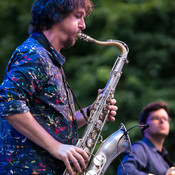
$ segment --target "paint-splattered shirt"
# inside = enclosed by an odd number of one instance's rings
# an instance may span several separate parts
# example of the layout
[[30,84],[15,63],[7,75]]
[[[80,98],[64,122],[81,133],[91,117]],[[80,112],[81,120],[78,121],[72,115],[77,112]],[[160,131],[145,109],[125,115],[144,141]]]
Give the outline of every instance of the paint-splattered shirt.
[[[15,114],[30,112],[40,125],[58,141],[63,143],[76,145],[77,139],[77,124],[75,118],[75,109],[72,95],[69,89],[64,84],[61,69],[58,65],[54,64],[54,59],[50,53],[36,40],[33,38],[29,37],[26,41],[17,48],[13,54],[8,64],[4,80],[0,87],[0,114],[1,124],[0,129],[1,133],[0,138],[0,174],[32,174],[62,174],[64,167],[64,163],[54,158],[47,152],[16,131],[13,127],[8,124],[4,118],[7,116]],[[63,62],[64,58],[60,54],[60,62]],[[57,60],[58,64],[59,60]]]

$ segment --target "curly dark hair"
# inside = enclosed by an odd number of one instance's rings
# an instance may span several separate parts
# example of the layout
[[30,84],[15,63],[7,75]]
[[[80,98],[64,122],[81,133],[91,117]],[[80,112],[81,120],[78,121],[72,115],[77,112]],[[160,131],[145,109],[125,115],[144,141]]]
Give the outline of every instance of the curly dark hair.
[[84,7],[87,15],[90,14],[93,9],[93,3],[89,0],[35,0],[32,7],[31,12],[32,20],[30,21],[29,32],[30,33],[37,31],[47,30],[51,28],[55,23],[60,22],[70,13],[76,8],[79,7]]
[[169,116],[169,111],[168,104],[166,102],[160,101],[156,101],[158,102],[154,102],[147,105],[143,108],[139,116],[139,123],[141,124],[145,124],[147,121],[147,119],[150,113],[154,111],[156,111],[160,109],[164,109],[168,114]]

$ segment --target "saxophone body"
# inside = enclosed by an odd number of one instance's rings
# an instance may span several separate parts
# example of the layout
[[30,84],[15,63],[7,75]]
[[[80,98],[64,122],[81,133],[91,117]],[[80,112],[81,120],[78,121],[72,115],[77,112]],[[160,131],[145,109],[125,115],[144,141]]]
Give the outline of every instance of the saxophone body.
[[130,153],[131,153],[131,144],[130,139],[128,135],[127,131],[124,125],[121,122],[120,127],[120,129],[114,133],[110,135],[107,139],[104,140],[97,151],[90,164],[87,171],[86,171],[85,175],[102,175],[104,174],[111,163],[117,156],[126,151]]
[[[97,98],[94,105],[90,112],[85,130],[81,138],[77,142],[76,146],[82,148],[89,155],[90,161],[93,156],[92,160],[85,171],[81,174],[86,175],[103,175],[110,164],[114,158],[116,158],[120,154],[125,151],[131,152],[131,145],[129,136],[125,127],[122,123],[121,128],[110,136],[105,140],[103,141],[101,134],[103,128],[107,120],[108,115],[110,111],[107,107],[110,103],[109,102],[114,96],[115,90],[122,73],[122,69],[125,63],[128,63],[127,57],[129,50],[127,46],[124,42],[116,40],[98,41],[85,34],[79,33],[78,36],[81,40],[82,39],[87,42],[93,42],[93,43],[105,46],[113,46],[119,48],[122,54],[118,56],[111,70],[109,80],[101,94]],[[101,141],[101,145],[97,151],[94,156],[94,152],[96,145]],[[68,175],[67,169],[65,170],[64,175]],[[79,173],[75,171],[73,175],[79,175]]]

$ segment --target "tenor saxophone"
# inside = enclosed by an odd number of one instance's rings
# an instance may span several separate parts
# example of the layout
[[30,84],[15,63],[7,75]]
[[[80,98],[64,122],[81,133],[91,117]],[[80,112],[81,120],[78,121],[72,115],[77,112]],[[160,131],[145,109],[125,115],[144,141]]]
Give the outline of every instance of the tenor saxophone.
[[[81,148],[86,151],[90,158],[90,162],[86,169],[80,174],[87,175],[103,175],[112,161],[120,154],[125,151],[131,153],[131,144],[129,136],[127,131],[125,127],[122,123],[120,129],[118,130],[103,141],[101,133],[104,126],[107,120],[108,115],[110,111],[108,109],[109,101],[114,97],[114,93],[117,85],[122,73],[122,69],[125,63],[128,63],[127,57],[129,50],[128,46],[124,42],[117,40],[99,41],[83,33],[79,33],[77,36],[87,42],[91,42],[97,44],[107,46],[113,46],[119,48],[122,54],[118,56],[111,70],[109,80],[103,91],[101,93],[97,98],[90,113],[85,130],[81,138],[77,142],[76,146]],[[101,142],[101,145],[97,151],[94,156],[94,151],[96,147],[99,142]],[[80,175],[79,174],[73,167],[74,171],[74,175]],[[68,175],[67,168],[63,175]],[[92,156],[92,161],[91,159]]]

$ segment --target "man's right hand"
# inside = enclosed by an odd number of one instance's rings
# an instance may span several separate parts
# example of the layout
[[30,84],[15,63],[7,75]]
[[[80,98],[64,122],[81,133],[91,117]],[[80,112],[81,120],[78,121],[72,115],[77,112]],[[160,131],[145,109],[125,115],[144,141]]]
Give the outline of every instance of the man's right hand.
[[71,145],[70,145],[59,143],[59,145],[56,149],[51,151],[50,153],[55,157],[63,161],[66,167],[69,174],[70,175],[74,175],[73,170],[71,166],[72,163],[76,171],[78,171],[80,174],[86,167],[88,161],[89,163],[89,158],[87,153],[82,149],[78,147]]

